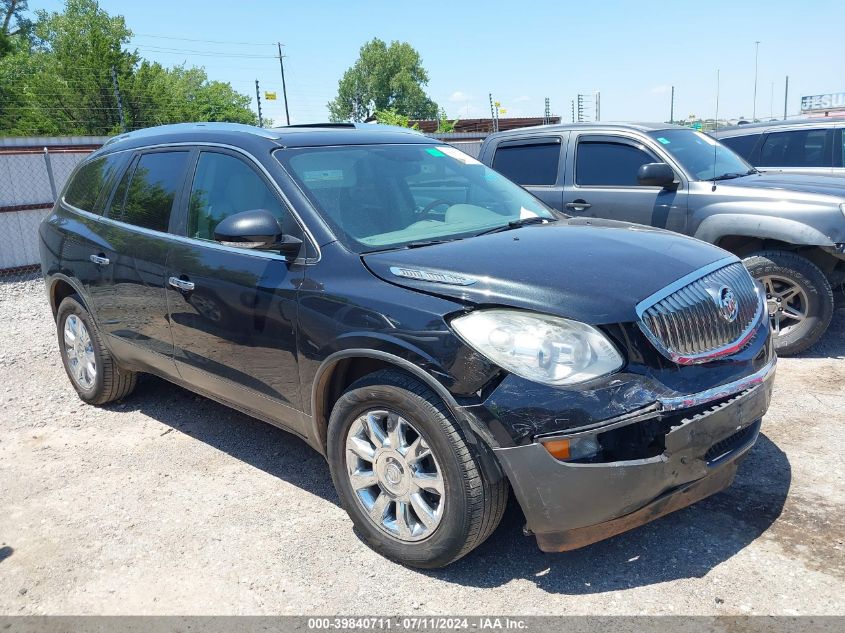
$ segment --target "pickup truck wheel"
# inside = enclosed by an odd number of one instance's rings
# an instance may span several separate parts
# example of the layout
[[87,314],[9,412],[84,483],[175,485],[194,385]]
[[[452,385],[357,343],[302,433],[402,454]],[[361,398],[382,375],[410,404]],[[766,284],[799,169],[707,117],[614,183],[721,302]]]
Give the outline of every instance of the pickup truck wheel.
[[453,419],[448,409],[434,393],[415,379],[398,371],[382,370],[365,377],[353,384],[333,406],[328,429],[328,459],[333,480],[342,504],[365,543],[380,554],[406,565],[424,568],[442,567],[462,557],[484,541],[498,525],[506,505],[508,485],[506,478],[486,467],[475,442],[468,442],[464,431]]
[[73,386],[82,400],[90,404],[100,405],[123,398],[134,390],[137,379],[137,373],[126,371],[119,367],[104,344],[91,316],[75,296],[64,298],[58,309],[56,322],[59,346],[63,364]]
[[762,283],[766,292],[767,308],[771,319],[775,350],[779,355],[786,356],[798,354],[817,342],[829,326],[834,310],[834,299],[831,287],[823,272],[813,263],[800,255],[785,251],[763,251],[751,255],[743,261],[751,275]]

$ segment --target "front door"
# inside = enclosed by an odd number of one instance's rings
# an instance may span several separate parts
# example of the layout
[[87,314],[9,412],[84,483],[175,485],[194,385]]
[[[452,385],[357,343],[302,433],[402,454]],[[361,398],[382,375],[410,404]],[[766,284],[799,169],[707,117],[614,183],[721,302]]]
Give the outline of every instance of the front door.
[[687,217],[687,192],[679,175],[680,185],[678,189],[639,185],[637,178],[639,167],[644,164],[666,161],[637,139],[621,136],[582,133],[577,136],[570,152],[572,158],[566,181],[564,211],[574,216],[596,217],[631,222],[681,232],[685,232]]
[[285,234],[302,238],[301,230],[265,178],[250,161],[236,153],[221,149],[210,149],[199,152],[192,179],[182,233],[187,238],[175,243],[168,262],[167,299],[175,348],[175,360],[182,378],[210,394],[299,431],[301,402],[296,352],[297,311],[296,300],[298,288],[304,275],[304,256],[293,263],[277,252],[260,252],[223,245],[214,241],[214,229],[221,220],[233,214],[254,209],[267,209],[279,219]]

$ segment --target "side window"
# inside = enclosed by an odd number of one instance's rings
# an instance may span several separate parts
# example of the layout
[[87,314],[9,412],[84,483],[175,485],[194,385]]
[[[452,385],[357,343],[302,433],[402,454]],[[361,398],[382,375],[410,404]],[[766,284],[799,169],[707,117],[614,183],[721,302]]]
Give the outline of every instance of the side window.
[[[187,159],[190,152],[184,151],[162,152],[141,154],[129,181],[122,212],[118,217],[128,223],[141,227],[164,232],[168,230],[171,213],[177,191],[182,185]],[[119,202],[118,197],[122,182],[113,196],[113,202]]]
[[825,147],[829,130],[823,129],[804,129],[792,131],[769,133],[761,147],[760,166],[783,167],[823,167],[830,166]]
[[576,159],[576,184],[586,186],[638,186],[637,174],[641,165],[658,161],[654,156],[629,144],[600,141],[580,141],[577,146]]
[[189,201],[188,224],[187,233],[189,237],[210,240],[214,240],[214,231],[219,222],[231,215],[244,211],[258,209],[268,210],[280,221],[283,231],[287,234],[298,234],[298,228],[290,215],[257,172],[242,160],[227,154],[212,152],[202,152],[199,157],[194,177]]
[[555,185],[557,178],[561,147],[559,143],[533,143],[521,145],[508,145],[497,147],[494,157],[492,167],[514,182],[521,185]]
[[720,142],[728,147],[738,154],[746,160],[749,160],[752,152],[757,142],[761,136],[761,134],[752,134],[748,135],[738,136],[719,139]]
[[85,211],[94,212],[100,212],[96,202],[125,158],[123,154],[112,154],[94,160],[82,166],[76,173],[72,181],[65,192],[64,197],[67,203]]
[[838,165],[834,166],[845,167],[845,131],[842,129],[837,129],[836,134],[838,139],[834,153],[838,155],[839,159]]

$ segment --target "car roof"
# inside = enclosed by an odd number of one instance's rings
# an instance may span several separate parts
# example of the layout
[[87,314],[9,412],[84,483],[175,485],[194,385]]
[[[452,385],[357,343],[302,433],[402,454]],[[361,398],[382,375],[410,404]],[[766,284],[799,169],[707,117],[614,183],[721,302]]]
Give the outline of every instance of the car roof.
[[809,127],[815,128],[826,127],[845,123],[845,117],[814,117],[816,118],[793,119],[751,123],[727,127],[711,132],[711,135],[717,138],[741,136],[760,133],[770,129],[782,128],[795,128],[797,129]]
[[344,145],[422,143],[433,143],[438,142],[408,128],[376,124],[348,123],[325,123],[296,125],[274,128],[265,128],[235,123],[200,122],[165,125],[142,129],[118,135],[108,141],[103,147],[103,152],[142,148],[147,146],[177,143],[217,143],[243,147],[267,146],[278,147],[310,147]]
[[537,133],[577,130],[602,130],[650,132],[668,129],[691,129],[686,127],[667,123],[653,122],[580,122],[582,123],[556,124],[520,128],[491,134],[488,138],[520,135],[528,132],[532,134]]

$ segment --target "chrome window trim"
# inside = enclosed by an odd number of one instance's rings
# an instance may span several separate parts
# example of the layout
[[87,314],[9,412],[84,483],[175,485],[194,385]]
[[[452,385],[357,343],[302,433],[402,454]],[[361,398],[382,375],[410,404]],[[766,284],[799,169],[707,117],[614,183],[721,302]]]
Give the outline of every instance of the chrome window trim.
[[660,353],[675,363],[685,365],[703,363],[736,351],[744,346],[752,338],[761,318],[766,312],[765,296],[760,291],[757,283],[754,284],[758,299],[758,303],[755,314],[747,326],[736,340],[717,348],[704,353],[696,354],[679,354],[668,349],[651,331],[644,323],[643,316],[647,309],[691,283],[726,266],[742,262],[734,257],[729,257],[718,260],[679,279],[641,301],[636,305],[637,325],[641,331]]
[[62,197],[61,204],[68,209],[85,217],[153,237],[166,239],[195,246],[203,246],[227,252],[280,261],[290,264],[310,265],[320,260],[298,257],[294,260],[289,260],[279,253],[226,246],[217,242],[184,236],[153,230],[92,213],[69,204]]
[[[315,249],[317,253],[316,257],[297,258],[296,263],[303,259],[305,264],[315,264],[321,260],[322,253],[318,242],[281,188],[263,164],[251,153],[237,146],[221,143],[196,141],[198,142],[179,142],[154,144],[116,150],[108,154],[127,152],[144,152],[148,150],[163,149],[175,147],[206,147],[219,148],[233,151],[246,157],[255,165],[272,185],[273,188],[281,198],[293,218],[303,231],[306,238]],[[150,231],[154,234],[180,238],[184,237],[193,244],[218,245],[216,242],[154,231]],[[102,216],[95,216],[104,220],[111,220],[119,225],[147,231],[148,229]],[[63,194],[61,200],[67,207],[85,213],[89,213],[75,207],[66,202]],[[243,249],[224,247],[235,252],[244,252]],[[273,253],[253,253],[267,256]],[[80,166],[89,160],[85,160],[80,162]],[[288,261],[282,256],[278,257],[284,261]],[[96,155],[95,159],[101,157]]]

